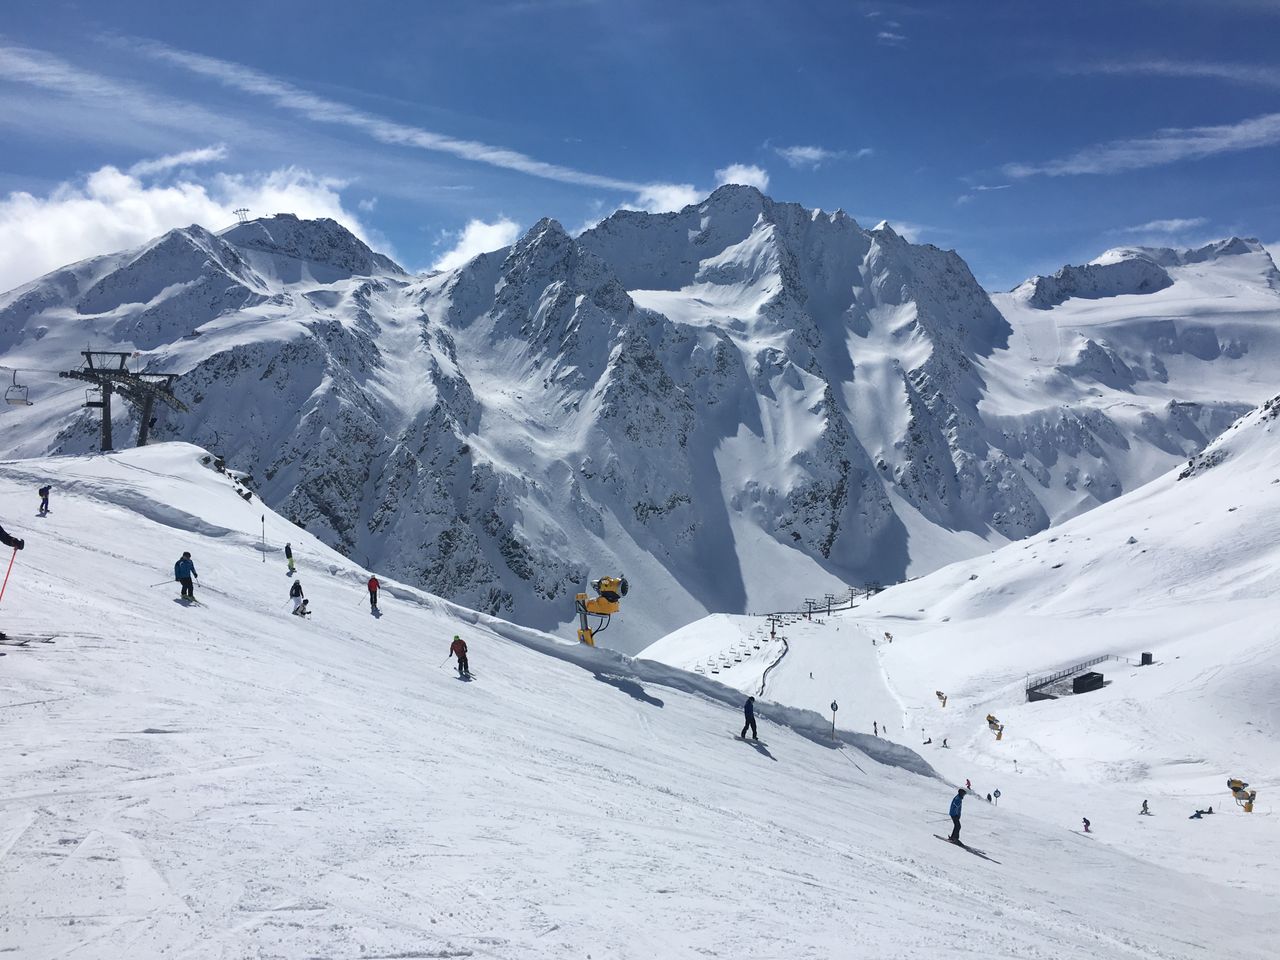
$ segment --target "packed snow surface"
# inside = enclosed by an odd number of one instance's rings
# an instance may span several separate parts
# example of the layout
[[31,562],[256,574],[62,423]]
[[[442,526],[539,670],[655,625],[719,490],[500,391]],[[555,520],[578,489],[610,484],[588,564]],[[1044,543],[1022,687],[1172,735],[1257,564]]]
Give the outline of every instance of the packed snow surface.
[[[0,465],[4,526],[25,539],[0,609],[0,626],[10,634],[56,632],[55,643],[4,647],[0,665],[4,750],[0,755],[0,950],[25,958],[216,957],[898,957],[1213,958],[1245,954],[1280,934],[1264,853],[1222,864],[1230,883],[1205,880],[1045,822],[1013,784],[999,808],[969,798],[963,825],[971,851],[938,842],[953,789],[908,749],[845,729],[831,742],[825,718],[760,700],[760,744],[738,741],[740,695],[708,678],[562,642],[461,608],[386,579],[377,619],[365,599],[365,571],[237,491],[189,445],[167,444],[113,455],[30,460]],[[288,614],[283,542],[291,541],[314,618],[304,622]],[[171,564],[189,549],[199,573],[196,608],[178,604]],[[1205,838],[1270,827],[1267,817],[1222,816],[1194,826]],[[444,655],[455,632],[468,641],[475,680],[459,681]],[[979,708],[977,687],[948,709],[959,757],[965,718]],[[1153,843],[1185,824],[1172,809],[1146,827]],[[1043,757],[1026,753],[1027,781],[1056,773]],[[36,518],[34,490],[53,483],[52,513]],[[975,768],[996,770],[1003,756],[974,746]],[[924,622],[893,651],[931,642]],[[1005,747],[1024,742],[1026,719],[1016,714]],[[1092,809],[1102,837],[1121,829]],[[1169,667],[1146,675],[1163,688]]]

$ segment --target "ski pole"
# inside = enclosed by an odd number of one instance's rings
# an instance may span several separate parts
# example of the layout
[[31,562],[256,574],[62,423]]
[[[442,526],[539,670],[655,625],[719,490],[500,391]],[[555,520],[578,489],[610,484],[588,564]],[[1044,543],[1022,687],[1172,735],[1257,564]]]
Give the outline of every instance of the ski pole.
[[0,584],[0,601],[2,601],[12,568],[16,559],[17,548],[15,545],[4,579],[3,584]]
[[152,588],[171,583],[175,582],[177,581],[167,580],[161,582],[149,585],[149,588]]

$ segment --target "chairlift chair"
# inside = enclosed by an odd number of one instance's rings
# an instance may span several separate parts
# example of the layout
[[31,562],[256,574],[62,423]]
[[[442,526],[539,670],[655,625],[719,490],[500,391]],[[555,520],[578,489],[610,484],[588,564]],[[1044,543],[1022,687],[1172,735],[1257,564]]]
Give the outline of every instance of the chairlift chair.
[[13,382],[6,389],[4,398],[7,404],[18,406],[29,406],[33,404],[28,397],[29,391],[28,387],[17,382],[17,370],[13,370]]

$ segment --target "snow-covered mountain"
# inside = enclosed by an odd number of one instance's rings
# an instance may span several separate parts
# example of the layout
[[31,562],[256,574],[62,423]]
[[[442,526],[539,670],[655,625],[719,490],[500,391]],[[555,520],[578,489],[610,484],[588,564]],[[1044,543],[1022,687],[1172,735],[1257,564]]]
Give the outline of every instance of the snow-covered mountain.
[[[866,957],[1205,960],[1243,955],[1276,938],[1274,818],[1220,815],[1194,824],[1154,799],[1155,818],[1136,817],[1136,793],[1120,817],[1092,806],[1096,841],[1069,833],[1081,810],[1061,811],[1069,786],[1050,795],[1008,776],[999,806],[970,795],[964,806],[964,850],[934,840],[955,790],[901,743],[830,727],[826,717],[761,700],[759,745],[734,740],[742,717],[738,692],[704,678],[517,627],[385,578],[378,620],[365,599],[365,570],[256,502],[246,503],[197,447],[173,443],[106,455],[0,463],[4,526],[25,539],[0,609],[0,629],[57,633],[53,644],[2,645],[0,795],[0,952],[22,958],[430,957],[797,958]],[[289,615],[283,542],[291,540],[313,619]],[[184,549],[195,557],[199,608],[179,605],[171,565]],[[443,661],[451,635],[465,638],[476,680],[462,683]],[[19,509],[41,481],[54,483],[53,512],[37,519]],[[969,775],[980,790],[991,780],[980,755]],[[1147,830],[1143,844],[1116,842],[1131,830]],[[1011,722],[1005,747],[1020,743],[1021,728]]]
[[[1196,252],[1117,250],[1093,264],[989,298],[956,253],[909,243],[884,224],[867,231],[849,217],[772,201],[752,188],[729,186],[676,214],[618,213],[574,239],[552,220],[538,223],[514,245],[444,273],[415,278],[330,222],[271,217],[213,234],[197,226],[172,232],[143,248],[75,264],[0,298],[0,363],[35,372],[74,367],[85,344],[139,352],[141,369],[182,374],[177,386],[190,414],[161,413],[154,436],[196,441],[251,474],[264,500],[355,560],[478,608],[550,630],[572,619],[572,597],[591,576],[624,572],[637,587],[603,641],[631,651],[707,612],[770,608],[870,580],[893,582],[1031,534],[1130,490],[1192,454],[1274,387],[1280,296],[1274,266],[1258,243],[1235,240]],[[6,410],[0,420],[0,451],[17,456],[93,450],[98,433],[76,387],[32,373],[34,408]],[[118,404],[120,438],[135,412]]]

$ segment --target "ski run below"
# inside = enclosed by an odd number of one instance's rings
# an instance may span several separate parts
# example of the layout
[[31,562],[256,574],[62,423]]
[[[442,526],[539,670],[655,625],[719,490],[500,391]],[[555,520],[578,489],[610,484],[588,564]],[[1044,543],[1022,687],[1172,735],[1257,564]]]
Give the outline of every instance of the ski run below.
[[[380,619],[368,609],[364,571],[254,501],[246,503],[191,445],[164,444],[118,454],[0,464],[4,526],[25,539],[0,609],[0,627],[9,633],[57,632],[56,643],[11,649],[1,663],[0,952],[25,958],[620,957],[1216,958],[1252,954],[1280,934],[1270,843],[1249,854],[1232,836],[1249,828],[1275,838],[1268,807],[1247,822],[1233,807],[1188,828],[1181,808],[1124,829],[1099,805],[1049,819],[1039,807],[1062,772],[1049,751],[1023,752],[1026,788],[1002,771],[1006,803],[966,802],[963,837],[988,858],[938,842],[963,764],[993,769],[1004,760],[979,736],[961,734],[983,702],[976,683],[955,690],[951,758],[921,748],[940,776],[912,750],[846,729],[832,742],[826,716],[789,688],[790,707],[759,701],[761,744],[739,741],[741,694],[709,678],[537,633],[476,614],[384,578]],[[1151,852],[1194,829],[1213,863],[1194,869]],[[313,620],[288,614],[284,542],[291,541]],[[171,568],[184,549],[194,556],[200,607],[179,605]],[[883,667],[896,683],[908,643],[933,645],[928,623],[905,624]],[[468,642],[475,681],[460,682],[445,655],[455,632]],[[34,490],[53,483],[52,513],[38,519]],[[1100,842],[1071,833],[1080,813],[1092,815]],[[1122,830],[1146,829],[1145,845],[1108,840]],[[1123,812],[1131,822],[1142,794],[1134,790]],[[849,701],[839,719],[866,720]]]

